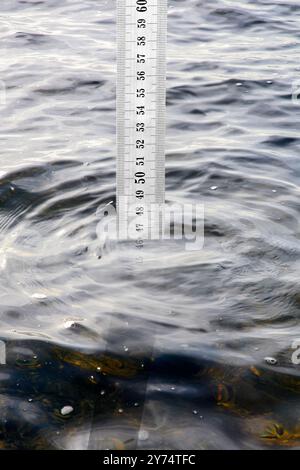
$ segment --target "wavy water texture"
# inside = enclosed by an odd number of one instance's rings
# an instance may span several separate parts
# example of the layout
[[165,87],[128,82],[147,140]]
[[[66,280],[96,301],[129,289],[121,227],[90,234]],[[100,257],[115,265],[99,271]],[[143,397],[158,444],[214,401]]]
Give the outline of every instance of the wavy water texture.
[[[299,130],[300,104],[293,90],[300,79],[299,50],[300,7],[297,1],[243,0],[169,0],[167,101],[168,109],[166,181],[168,202],[205,204],[205,245],[201,251],[187,252],[183,243],[156,243],[148,248],[153,260],[137,272],[129,272],[125,259],[132,249],[125,243],[104,252],[99,245],[99,209],[115,199],[115,81],[116,77],[115,2],[100,0],[2,0],[0,7],[0,77],[6,88],[6,105],[1,105],[0,152],[0,331],[7,350],[7,364],[0,367],[0,447],[7,449],[135,448],[190,449],[300,448],[300,368],[291,361],[293,341],[299,338],[300,291],[299,190]],[[60,412],[66,405],[74,410],[65,416]],[[274,356],[276,366],[263,360]]]

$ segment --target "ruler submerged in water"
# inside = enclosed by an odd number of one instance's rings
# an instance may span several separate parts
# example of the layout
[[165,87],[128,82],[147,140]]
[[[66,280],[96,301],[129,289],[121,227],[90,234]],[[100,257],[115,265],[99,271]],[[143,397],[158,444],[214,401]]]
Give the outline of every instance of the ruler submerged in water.
[[[117,193],[118,233],[126,239],[131,238],[136,249],[141,249],[149,238],[158,238],[162,228],[161,219],[158,208],[165,203],[165,126],[166,104],[166,47],[167,25],[167,0],[117,0]],[[137,255],[137,260],[143,259]]]

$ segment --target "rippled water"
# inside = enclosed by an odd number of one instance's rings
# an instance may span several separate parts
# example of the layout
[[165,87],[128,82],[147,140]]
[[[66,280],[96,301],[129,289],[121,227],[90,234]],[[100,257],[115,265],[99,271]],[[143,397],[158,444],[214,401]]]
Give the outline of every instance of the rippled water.
[[[300,79],[299,52],[300,7],[297,1],[169,0],[168,78],[167,83],[168,124],[167,151],[167,198],[169,202],[203,202],[205,207],[205,245],[202,251],[190,253],[179,247],[159,247],[160,259],[168,253],[167,262],[146,268],[134,276],[118,263],[118,249],[101,256],[96,232],[98,207],[115,199],[115,2],[97,0],[2,0],[0,7],[1,80],[5,83],[7,103],[1,107],[0,149],[1,153],[0,194],[0,313],[1,339],[6,342],[7,364],[0,367],[0,447],[10,449],[95,448],[218,449],[300,447],[300,365],[292,365],[292,342],[299,337],[300,290],[299,195],[299,128],[300,106],[296,96],[292,100],[293,84]],[[267,364],[265,357],[276,357],[276,366]],[[72,406],[73,411],[63,417],[61,409]]]

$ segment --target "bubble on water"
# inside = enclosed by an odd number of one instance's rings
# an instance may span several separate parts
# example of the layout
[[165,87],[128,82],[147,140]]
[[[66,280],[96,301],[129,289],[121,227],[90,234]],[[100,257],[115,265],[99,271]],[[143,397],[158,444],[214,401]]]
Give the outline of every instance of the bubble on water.
[[68,329],[71,328],[75,326],[75,322],[71,320],[67,320],[69,321],[65,321],[64,326],[67,330]]
[[265,357],[264,359],[267,364],[270,365],[275,365],[277,364],[277,360],[275,358],[271,357]]
[[47,299],[47,296],[45,294],[41,293],[33,293],[31,297],[35,299],[44,300],[42,299]]
[[61,415],[66,416],[72,413],[74,410],[72,406],[64,406],[61,410]]

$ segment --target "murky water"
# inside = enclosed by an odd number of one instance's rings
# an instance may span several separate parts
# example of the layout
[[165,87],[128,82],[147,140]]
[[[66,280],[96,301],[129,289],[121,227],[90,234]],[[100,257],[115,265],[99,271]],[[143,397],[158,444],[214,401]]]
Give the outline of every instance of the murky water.
[[[0,447],[7,449],[136,448],[179,449],[300,448],[300,365],[292,364],[293,343],[300,335],[299,150],[300,103],[297,99],[297,83],[300,79],[299,50],[300,7],[297,1],[169,0],[168,78],[167,201],[205,205],[205,249],[191,254],[181,246],[158,246],[158,262],[133,275],[120,264],[118,249],[99,255],[97,208],[115,199],[115,2],[97,0],[2,0],[0,7],[0,79],[5,83],[7,103],[1,107],[0,148],[1,153],[0,194],[0,313],[1,339],[6,342],[7,364],[0,366]],[[276,358],[276,365],[269,364],[265,357]]]

